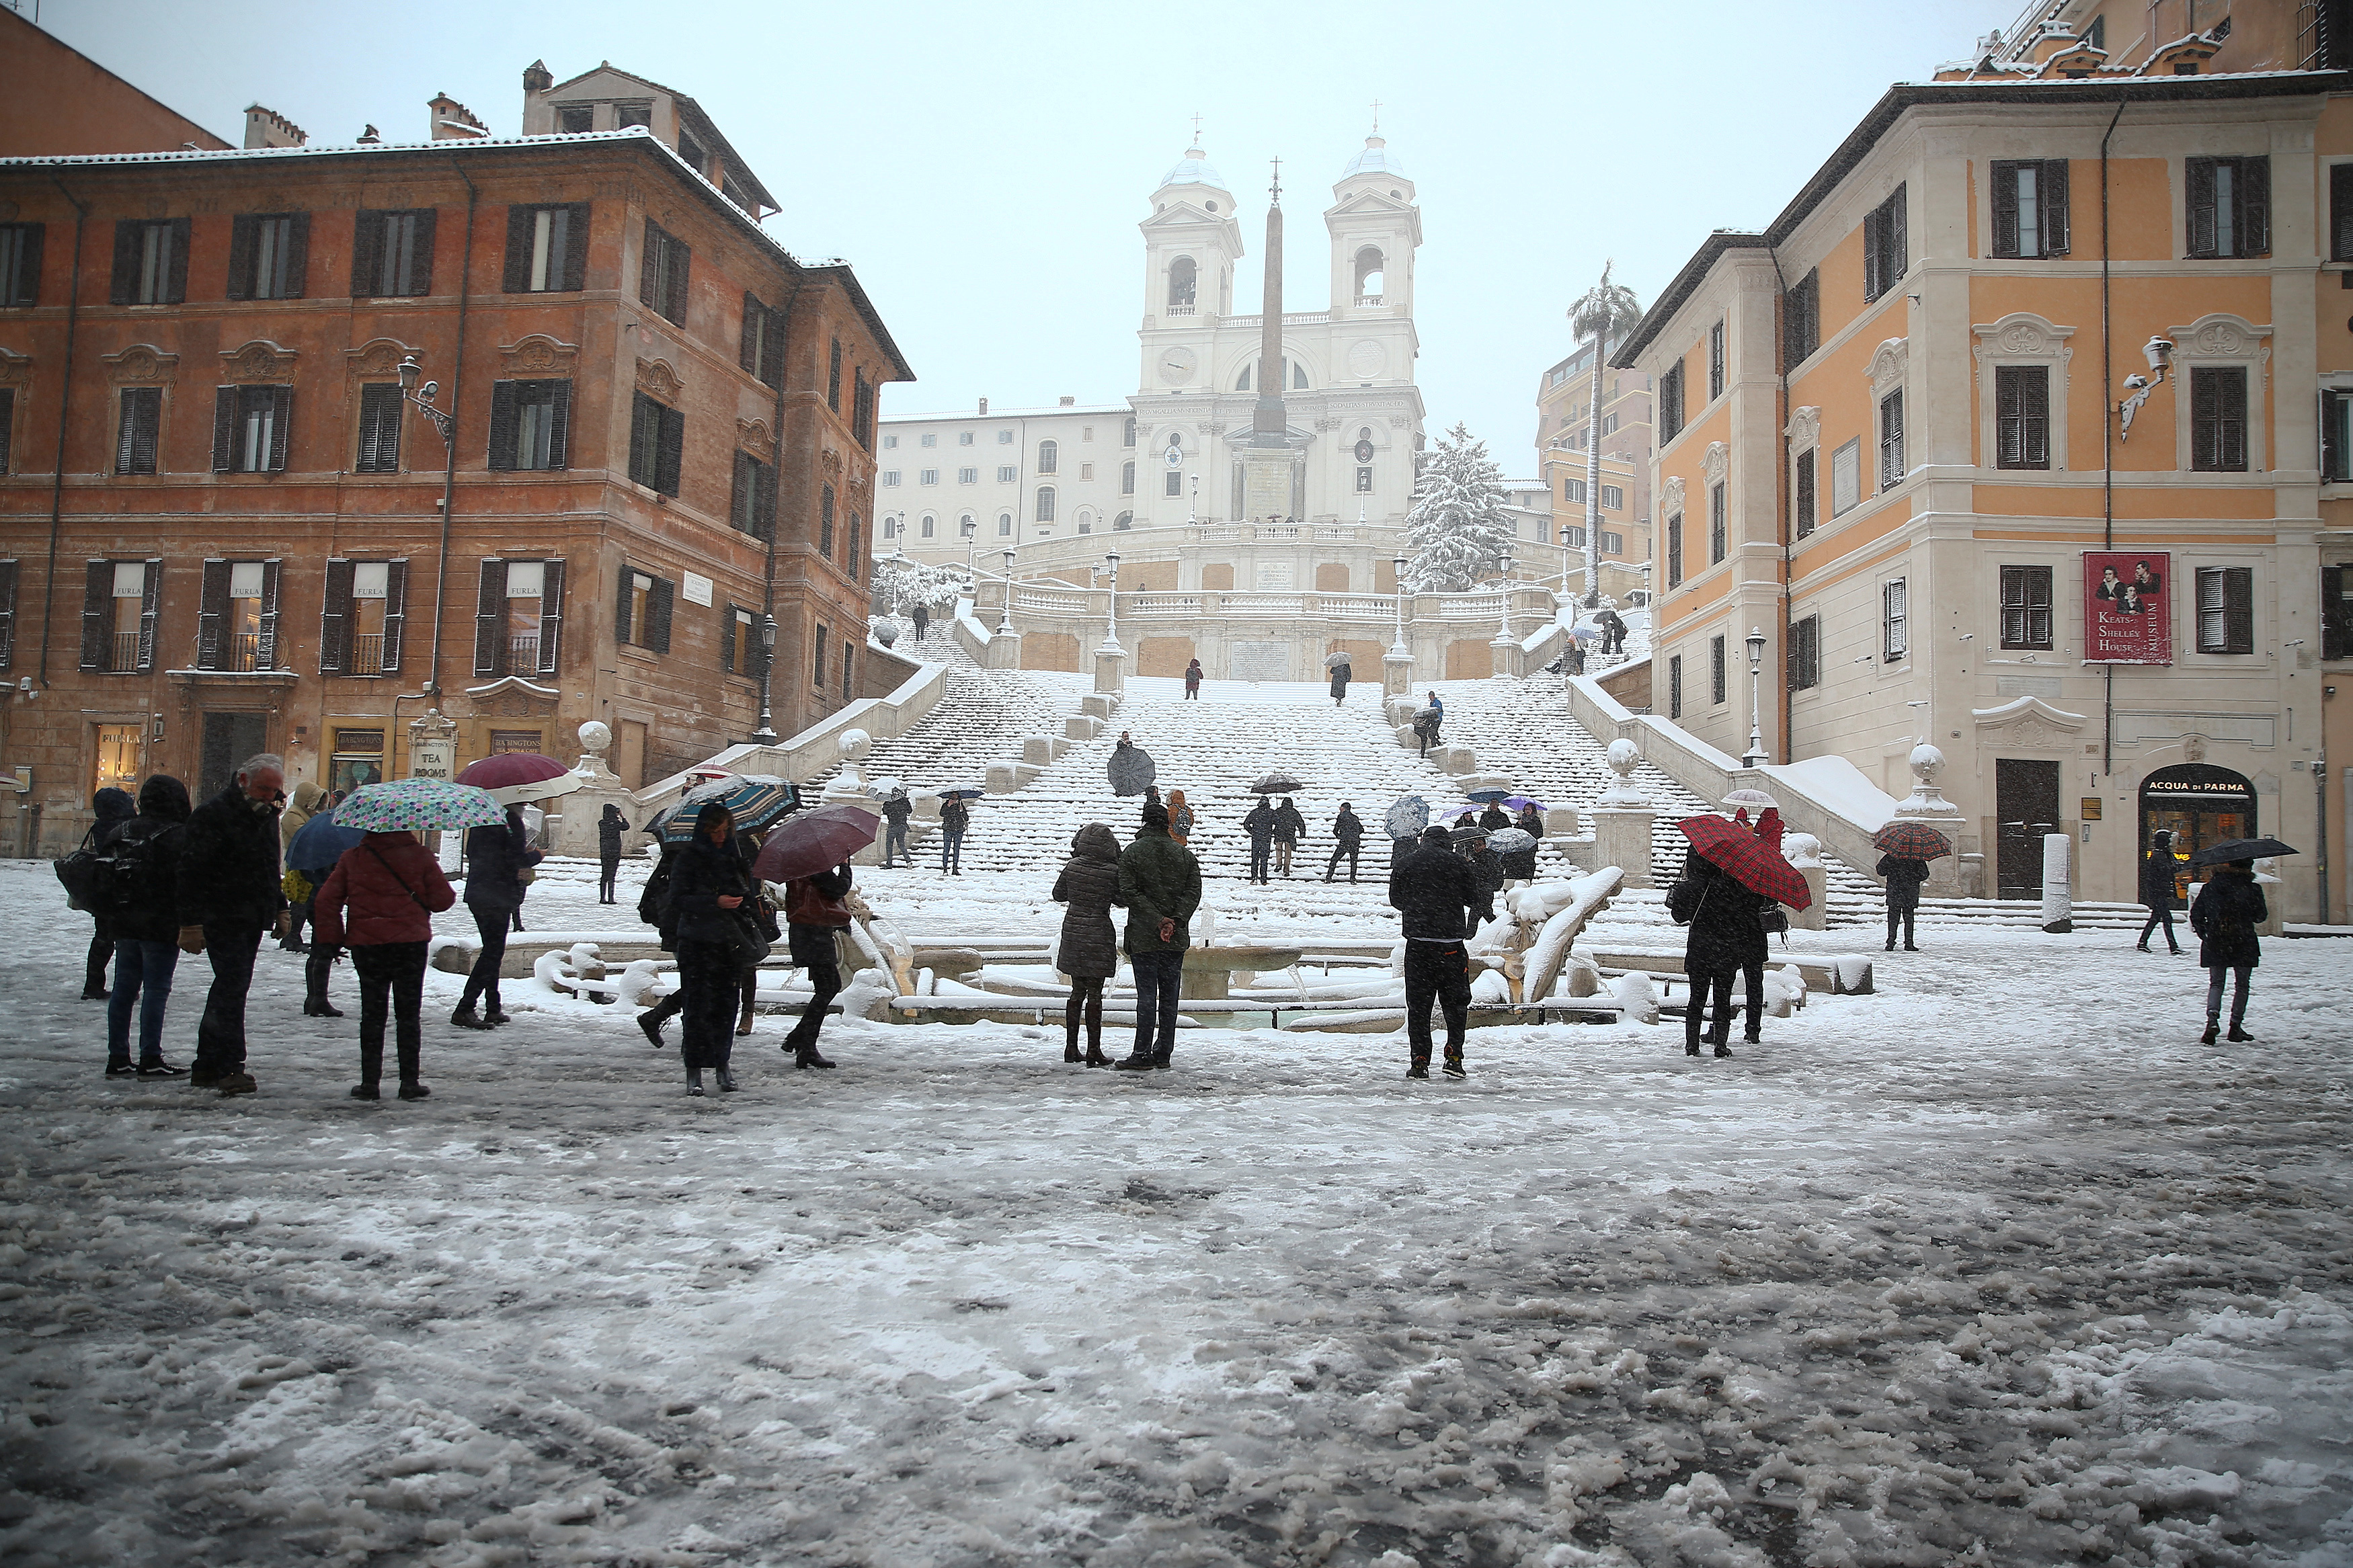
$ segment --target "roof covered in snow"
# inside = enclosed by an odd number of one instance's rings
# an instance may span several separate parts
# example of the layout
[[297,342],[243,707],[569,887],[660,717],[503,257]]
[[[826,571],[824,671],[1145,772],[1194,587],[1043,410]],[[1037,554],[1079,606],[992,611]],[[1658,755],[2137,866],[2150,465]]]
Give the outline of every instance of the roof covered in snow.
[[1198,147],[1187,150],[1183,159],[1170,169],[1160,183],[1162,187],[1189,184],[1203,184],[1223,191],[1229,189],[1218,172],[1207,162],[1205,153]]
[[1365,148],[1349,160],[1338,177],[1343,181],[1363,174],[1387,174],[1400,178],[1409,178],[1397,156],[1387,151],[1385,140],[1377,134],[1366,137]]

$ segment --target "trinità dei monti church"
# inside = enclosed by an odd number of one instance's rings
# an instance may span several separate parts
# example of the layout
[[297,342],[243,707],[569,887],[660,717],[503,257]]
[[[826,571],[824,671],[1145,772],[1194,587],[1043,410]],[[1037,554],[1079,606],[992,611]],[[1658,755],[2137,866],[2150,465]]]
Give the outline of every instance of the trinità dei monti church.
[[1265,206],[1264,314],[1235,314],[1236,272],[1247,251],[1234,192],[1196,145],[1158,181],[1144,221],[1138,390],[1122,404],[1003,407],[882,417],[878,552],[976,568],[992,627],[1008,565],[1019,584],[1013,608],[1024,667],[1074,668],[1105,627],[1114,551],[1122,638],[1135,654],[1134,674],[1177,674],[1197,655],[1215,677],[1315,679],[1327,647],[1362,643],[1367,677],[1391,638],[1395,567],[1423,430],[1413,317],[1415,254],[1422,236],[1414,184],[1377,134],[1342,167],[1326,210],[1329,307],[1283,310],[1282,188]]

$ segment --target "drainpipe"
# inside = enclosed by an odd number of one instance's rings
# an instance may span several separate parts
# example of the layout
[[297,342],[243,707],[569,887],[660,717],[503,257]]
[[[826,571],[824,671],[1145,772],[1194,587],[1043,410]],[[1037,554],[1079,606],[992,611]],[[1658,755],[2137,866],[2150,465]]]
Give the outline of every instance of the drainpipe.
[[[2114,483],[2115,406],[2109,403],[2113,383],[2111,325],[2111,271],[2109,147],[2125,103],[2120,100],[2100,145],[2101,227],[2102,263],[2101,277],[2103,441],[2104,479],[2103,483],[2104,550],[2114,549]],[[2114,691],[2114,663],[2104,665],[2105,678],[2102,769],[2104,780],[2112,774]],[[2135,818],[2134,848],[2140,849],[2139,824]]]
[[451,426],[446,445],[442,522],[435,587],[431,663],[424,687],[428,693],[438,695],[445,627],[446,580],[451,543],[456,452],[470,290],[470,262],[474,245],[477,187],[454,159],[451,165],[469,191],[457,325],[455,362],[452,368],[449,408]]
[[1774,247],[1766,247],[1776,275],[1778,295],[1776,319],[1777,334],[1781,338],[1775,355],[1779,368],[1778,417],[1780,434],[1780,471],[1777,485],[1777,521],[1782,556],[1781,598],[1783,610],[1782,633],[1785,668],[1780,686],[1780,752],[1783,763],[1793,762],[1793,697],[1788,662],[1793,602],[1793,525],[1789,488],[1790,447],[1788,427],[1791,414],[1786,324],[1782,312],[1786,310],[1787,285]]
[[52,182],[77,213],[69,289],[69,301],[54,465],[51,510],[44,593],[38,679],[44,689],[49,686],[50,630],[61,523],[62,489],[71,397],[74,384],[72,369],[78,326],[80,262],[88,209],[53,175]]

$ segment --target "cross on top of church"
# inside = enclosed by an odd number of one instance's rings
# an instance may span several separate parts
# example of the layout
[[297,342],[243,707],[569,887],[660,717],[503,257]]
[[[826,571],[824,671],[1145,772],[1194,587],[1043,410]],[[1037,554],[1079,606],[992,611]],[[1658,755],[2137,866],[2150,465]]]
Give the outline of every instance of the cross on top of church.
[[1372,119],[1372,133],[1378,134],[1378,118],[1381,103],[1377,99],[1371,102]]
[[1271,187],[1271,200],[1278,205],[1281,192],[1280,184],[1280,165],[1282,160],[1278,156],[1271,160],[1273,173]]
[[1203,117],[1197,111],[1191,118],[1193,128],[1193,144],[1198,146],[1200,140],[1199,133]]

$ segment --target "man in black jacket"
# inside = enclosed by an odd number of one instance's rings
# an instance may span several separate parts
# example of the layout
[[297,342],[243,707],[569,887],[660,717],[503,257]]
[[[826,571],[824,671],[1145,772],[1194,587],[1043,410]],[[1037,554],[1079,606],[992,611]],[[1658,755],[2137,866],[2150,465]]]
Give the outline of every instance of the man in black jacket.
[[[510,1021],[503,1010],[500,989],[507,937],[526,895],[522,873],[543,859],[540,851],[531,848],[521,805],[510,805],[503,826],[470,828],[466,840],[467,869],[464,900],[476,921],[482,945],[450,1020],[452,1026],[486,1030]],[[478,997],[485,1004],[483,1013],[476,1013]]]
[[284,784],[282,758],[265,752],[245,761],[228,788],[194,810],[184,829],[177,877],[179,945],[184,952],[208,954],[214,974],[198,1032],[189,1084],[233,1094],[254,1092],[256,1082],[246,1070],[245,1011],[258,948],[266,931],[286,926],[286,904],[280,882],[278,818]]
[[1345,855],[1350,867],[1350,884],[1357,882],[1358,859],[1364,831],[1362,821],[1355,816],[1350,804],[1343,802],[1333,826],[1335,845],[1323,879],[1328,883],[1334,880],[1339,862]]
[[1252,883],[1266,883],[1270,880],[1269,868],[1275,829],[1276,813],[1266,796],[1261,795],[1256,806],[1245,816],[1241,825],[1250,840],[1250,858],[1249,880]]
[[1450,848],[1447,829],[1434,826],[1425,830],[1419,847],[1400,847],[1389,877],[1388,902],[1400,911],[1407,947],[1404,963],[1407,1022],[1411,1059],[1407,1077],[1427,1079],[1433,1038],[1429,1009],[1435,999],[1443,1013],[1448,1035],[1443,1071],[1456,1079],[1465,1075],[1463,1058],[1470,985],[1464,944],[1468,912],[1480,900],[1472,866]]

